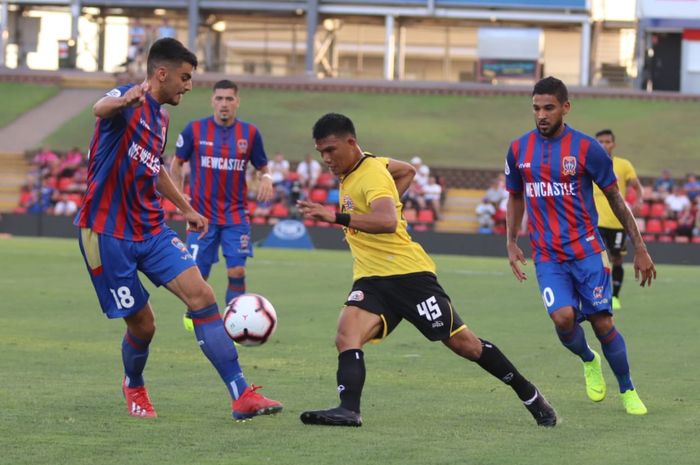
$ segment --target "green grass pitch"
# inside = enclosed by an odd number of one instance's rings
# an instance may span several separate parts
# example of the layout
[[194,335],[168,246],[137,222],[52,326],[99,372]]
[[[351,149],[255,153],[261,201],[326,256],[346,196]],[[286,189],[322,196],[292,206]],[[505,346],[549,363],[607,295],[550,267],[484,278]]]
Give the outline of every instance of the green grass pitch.
[[[630,349],[633,378],[651,413],[642,418],[626,415],[617,396],[615,379],[606,364],[609,397],[598,405],[586,400],[580,362],[560,346],[540,301],[531,263],[527,267],[529,281],[520,285],[511,275],[506,260],[436,255],[440,280],[467,324],[479,335],[497,344],[542,390],[560,413],[561,424],[553,429],[539,429],[511,391],[471,363],[454,356],[439,343],[430,343],[404,322],[386,342],[366,347],[367,377],[363,399],[363,428],[337,429],[302,425],[297,417],[302,410],[336,405],[334,332],[338,311],[351,284],[350,255],[343,251],[295,251],[259,248],[249,264],[248,290],[266,295],[275,305],[280,320],[276,335],[263,347],[239,349],[247,380],[265,386],[264,393],[285,403],[284,413],[237,424],[230,417],[230,406],[224,386],[181,323],[183,305],[165,290],[150,288],[158,325],[145,377],[160,418],[152,421],[128,417],[120,390],[122,321],[109,321],[102,316],[75,240],[13,238],[0,241],[0,367],[0,463],[7,464],[311,464],[494,464],[635,464],[696,464],[700,451],[697,439],[699,411],[697,356],[700,350],[697,289],[700,267],[659,266],[659,277],[650,290],[635,286],[629,264],[622,308],[615,317]],[[210,279],[218,296],[223,299],[225,276],[221,264]],[[599,347],[588,327],[590,345]]]

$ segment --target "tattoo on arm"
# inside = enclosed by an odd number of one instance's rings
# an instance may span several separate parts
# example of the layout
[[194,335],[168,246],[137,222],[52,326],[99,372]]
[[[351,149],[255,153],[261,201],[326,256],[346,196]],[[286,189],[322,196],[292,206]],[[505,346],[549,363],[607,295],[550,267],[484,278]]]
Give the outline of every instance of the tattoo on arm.
[[618,187],[614,187],[614,188],[604,191],[610,206],[616,217],[620,221],[631,240],[635,248],[644,247],[644,243],[641,237],[635,218],[627,205],[621,195]]

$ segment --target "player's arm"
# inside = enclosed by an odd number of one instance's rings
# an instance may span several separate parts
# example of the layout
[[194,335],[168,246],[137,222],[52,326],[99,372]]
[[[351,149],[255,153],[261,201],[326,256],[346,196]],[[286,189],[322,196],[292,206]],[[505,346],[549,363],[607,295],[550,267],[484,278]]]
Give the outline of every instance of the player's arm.
[[330,211],[321,204],[301,200],[297,202],[299,210],[305,218],[323,221],[342,225],[357,230],[373,234],[392,233],[396,231],[398,221],[394,201],[391,197],[380,197],[370,203],[370,213],[362,214],[357,214],[337,213]]
[[257,200],[260,202],[266,202],[272,200],[274,196],[274,191],[272,179],[272,175],[270,173],[269,167],[270,166],[266,165],[258,169],[259,176],[259,180],[257,194]]
[[147,81],[139,85],[136,85],[130,88],[121,96],[114,96],[106,95],[96,102],[93,107],[93,114],[102,119],[108,119],[114,117],[125,108],[130,107],[138,107],[144,103],[146,98],[146,94],[151,88]]
[[638,213],[644,201],[643,196],[643,187],[638,177],[633,177],[629,182],[629,186],[635,189],[637,193],[633,207],[631,211]]
[[517,244],[517,240],[525,210],[525,202],[523,192],[510,192],[507,202],[506,220],[507,232],[507,249],[510,266],[515,277],[520,281],[526,280],[527,276],[520,268],[520,264],[525,265],[526,261],[523,251]]
[[171,178],[174,184],[178,189],[181,193],[184,192],[184,164],[187,163],[186,161],[176,156],[175,156],[171,162],[170,173]]
[[653,261],[648,253],[646,246],[642,238],[634,216],[624,200],[616,183],[603,190],[612,210],[623,226],[635,249],[634,259],[635,279],[639,280],[641,274],[640,286],[651,285],[652,279],[656,279],[656,272]]
[[392,159],[388,159],[388,163],[387,168],[394,181],[400,198],[408,190],[416,173],[415,167],[409,163],[402,161]]
[[208,229],[208,219],[196,212],[175,185],[165,169],[161,169],[159,173],[156,188],[162,195],[172,202],[183,214],[188,225],[188,229],[197,232],[201,232],[199,237],[202,238],[206,233]]

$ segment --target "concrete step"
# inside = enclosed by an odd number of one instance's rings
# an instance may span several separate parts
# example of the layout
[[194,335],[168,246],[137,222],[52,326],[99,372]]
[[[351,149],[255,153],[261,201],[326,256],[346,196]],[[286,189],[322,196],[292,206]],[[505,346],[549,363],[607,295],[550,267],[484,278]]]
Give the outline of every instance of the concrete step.
[[470,221],[458,220],[438,220],[435,225],[435,232],[444,232],[467,233],[476,232],[478,229],[478,223]]

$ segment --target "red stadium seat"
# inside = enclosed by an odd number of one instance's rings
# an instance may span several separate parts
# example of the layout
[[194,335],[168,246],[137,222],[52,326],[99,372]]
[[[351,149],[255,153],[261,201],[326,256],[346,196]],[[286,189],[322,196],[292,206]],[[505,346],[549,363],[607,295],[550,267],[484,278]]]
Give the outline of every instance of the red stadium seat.
[[316,225],[316,221],[311,219],[304,219],[303,222],[304,225],[308,227],[314,226]]
[[664,220],[663,225],[664,232],[667,234],[674,234],[677,228],[678,224],[679,223],[675,220]]
[[690,241],[688,237],[689,236],[680,236],[680,235],[675,237],[675,242],[678,243],[689,243]]
[[695,244],[700,244],[700,236],[696,236],[692,238],[692,243]]
[[642,238],[645,242],[653,242],[656,240],[656,236],[653,234],[644,234],[643,233]]
[[650,207],[649,203],[645,202],[640,206],[640,208],[638,214],[639,217],[645,218],[645,217],[649,216],[650,211]]
[[417,213],[415,209],[411,208],[407,209],[404,209],[403,212],[404,217],[408,223],[411,223],[416,222],[417,218]]
[[673,242],[673,237],[669,235],[662,235],[657,239],[661,242],[665,242],[667,243],[669,242]]
[[328,172],[322,172],[319,176],[316,183],[318,186],[327,187],[331,187],[334,183],[334,176],[332,173]]
[[320,203],[324,203],[326,200],[328,195],[328,191],[326,189],[322,188],[315,188],[311,190],[309,197],[312,202]]
[[433,223],[435,220],[434,214],[433,210],[429,209],[421,209],[418,213],[417,220],[418,222],[425,223]]
[[266,218],[261,216],[254,216],[256,217],[252,217],[251,223],[254,224],[266,224],[267,222]]
[[270,216],[277,218],[285,218],[289,216],[289,208],[285,205],[281,203],[275,203],[272,207],[270,211]]
[[247,206],[248,214],[252,216],[257,208],[257,202],[250,200],[247,202]]
[[646,233],[651,234],[661,234],[663,231],[663,226],[661,220],[655,219],[649,219],[646,223]]
[[422,232],[427,231],[430,229],[428,225],[426,224],[417,223],[412,226],[413,231],[415,231]]
[[660,202],[656,202],[651,205],[650,213],[649,211],[649,216],[650,216],[654,218],[662,218],[666,216],[666,207],[664,203]]

